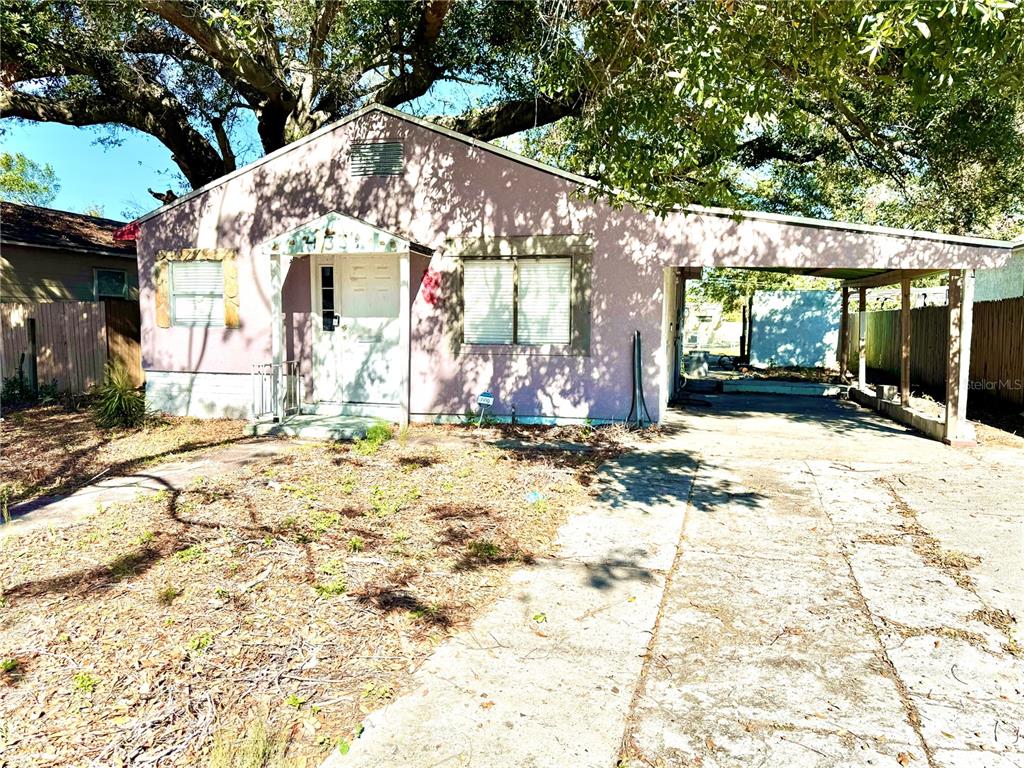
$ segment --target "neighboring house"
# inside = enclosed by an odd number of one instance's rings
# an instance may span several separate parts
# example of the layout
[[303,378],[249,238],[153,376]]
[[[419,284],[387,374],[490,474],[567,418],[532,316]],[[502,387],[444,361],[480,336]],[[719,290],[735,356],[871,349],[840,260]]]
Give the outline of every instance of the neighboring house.
[[837,347],[839,340],[841,309],[841,296],[837,291],[815,290],[784,290],[780,291],[758,291],[754,293],[752,306],[750,364],[755,367],[790,367],[833,368],[837,366]]
[[91,301],[106,298],[138,298],[138,274],[134,241],[115,241],[113,235],[123,222],[40,207],[0,202],[0,302],[46,302],[70,300]]
[[626,206],[617,209],[590,192],[594,182],[387,108],[373,105],[137,219],[120,235],[138,239],[143,363],[150,406],[193,415],[263,415],[252,392],[265,390],[253,366],[273,367],[274,414],[286,414],[293,382],[306,412],[376,415],[398,421],[462,418],[486,389],[495,397],[489,413],[529,420],[622,420],[630,411],[634,390],[633,332],[641,335],[640,379],[650,415],[658,421],[675,386],[674,357],[679,341],[679,293],[685,268],[707,266],[812,268],[842,268],[847,278],[903,268],[960,269],[1003,263],[1009,252],[1002,243],[774,215],[691,207],[662,217]]
[[1024,253],[1018,252],[1007,265],[996,269],[982,269],[977,272],[975,295],[975,301],[991,301],[1024,297]]

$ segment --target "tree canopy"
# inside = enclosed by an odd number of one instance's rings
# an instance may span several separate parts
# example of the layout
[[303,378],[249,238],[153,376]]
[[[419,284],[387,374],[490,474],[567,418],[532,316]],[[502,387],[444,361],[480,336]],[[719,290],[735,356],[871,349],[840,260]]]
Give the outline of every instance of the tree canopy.
[[60,186],[53,168],[49,165],[40,165],[21,153],[5,153],[0,153],[0,199],[12,202],[38,206],[48,206],[59,192]]
[[530,130],[529,151],[596,178],[614,199],[636,201],[663,210],[684,203],[743,205],[962,231],[1005,229],[1018,223],[1024,164],[1021,97],[1022,16],[1012,0],[696,0],[692,2],[613,2],[549,0],[518,3],[491,0],[392,2],[385,0],[116,0],[105,2],[7,0],[0,10],[3,49],[0,113],[3,117],[132,128],[151,134],[167,145],[187,182],[195,187],[233,169],[239,153],[237,123],[249,116],[256,122],[260,152],[270,152],[372,101],[399,107],[449,87],[467,85],[484,94],[484,105],[433,119],[476,137],[490,139]]

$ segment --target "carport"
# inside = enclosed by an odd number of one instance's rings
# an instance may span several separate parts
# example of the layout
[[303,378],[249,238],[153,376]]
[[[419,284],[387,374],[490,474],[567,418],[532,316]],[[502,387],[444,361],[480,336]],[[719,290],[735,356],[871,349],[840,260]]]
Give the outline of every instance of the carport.
[[[850,315],[851,293],[856,292],[858,308],[858,379],[849,391],[852,399],[950,445],[974,444],[974,431],[966,417],[969,380],[975,269],[998,267],[1006,262],[1015,244],[1003,241],[746,211],[725,234],[720,232],[715,249],[703,252],[701,268],[690,265],[673,270],[674,280],[666,277],[666,304],[676,308],[672,331],[677,372],[681,361],[682,318],[687,280],[699,278],[702,266],[717,266],[838,279],[842,296],[838,361],[841,375],[849,380]],[[916,278],[948,273],[948,345],[946,350],[945,413],[941,420],[913,410],[910,396],[911,306],[911,284]],[[866,374],[867,324],[865,320],[869,290],[893,285],[901,286],[900,379],[896,399],[889,399],[883,389],[877,393],[868,388]],[[700,209],[703,216],[722,216],[726,212],[715,209]],[[678,392],[680,377],[676,374],[669,387],[673,395]]]

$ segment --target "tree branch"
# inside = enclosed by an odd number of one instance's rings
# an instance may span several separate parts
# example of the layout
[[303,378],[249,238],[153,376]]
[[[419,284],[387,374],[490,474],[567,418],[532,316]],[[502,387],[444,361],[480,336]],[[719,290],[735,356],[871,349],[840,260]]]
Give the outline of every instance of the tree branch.
[[431,116],[431,121],[441,126],[485,140],[506,136],[520,131],[554,122],[565,117],[581,115],[583,106],[582,94],[575,95],[559,100],[550,100],[541,96],[534,99],[516,99],[497,103],[457,116]]

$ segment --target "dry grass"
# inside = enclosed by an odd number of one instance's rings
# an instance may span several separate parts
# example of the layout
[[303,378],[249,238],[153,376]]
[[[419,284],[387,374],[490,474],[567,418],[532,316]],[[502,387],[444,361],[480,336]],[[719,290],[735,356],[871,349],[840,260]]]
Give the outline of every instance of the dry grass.
[[41,495],[69,491],[102,473],[113,475],[127,474],[151,462],[168,460],[173,455],[230,442],[242,438],[242,422],[228,419],[205,420],[167,416],[162,423],[139,430],[106,430],[96,427],[87,411],[67,412],[62,406],[44,406],[5,414],[0,426],[0,442],[4,447],[0,457],[0,491],[9,504]]
[[[0,543],[0,659],[16,659],[16,674],[0,675],[0,740],[10,761],[40,766],[73,764],[250,765],[268,753],[288,764],[313,764],[338,742],[352,740],[364,715],[398,695],[407,677],[446,635],[456,630],[499,594],[509,569],[547,551],[568,510],[587,497],[586,484],[598,463],[617,449],[602,435],[600,450],[532,450],[519,446],[497,447],[463,439],[468,432],[424,426],[365,455],[353,447],[293,443],[279,456],[258,461],[228,475],[200,479],[179,494],[162,493],[104,511],[77,528],[29,533]],[[530,432],[528,440],[550,441],[547,432]]]

